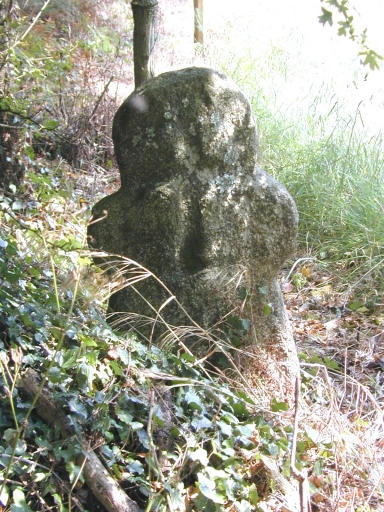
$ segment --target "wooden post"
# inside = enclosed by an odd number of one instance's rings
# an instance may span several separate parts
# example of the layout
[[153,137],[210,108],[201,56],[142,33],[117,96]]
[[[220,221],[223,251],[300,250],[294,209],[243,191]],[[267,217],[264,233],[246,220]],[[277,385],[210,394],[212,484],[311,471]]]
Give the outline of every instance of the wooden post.
[[204,40],[203,25],[203,0],[194,0],[194,43],[196,43],[203,44]]
[[157,36],[158,4],[158,0],[132,0],[131,4],[134,22],[134,66],[135,88],[139,87],[144,81],[154,76],[154,71],[153,54]]

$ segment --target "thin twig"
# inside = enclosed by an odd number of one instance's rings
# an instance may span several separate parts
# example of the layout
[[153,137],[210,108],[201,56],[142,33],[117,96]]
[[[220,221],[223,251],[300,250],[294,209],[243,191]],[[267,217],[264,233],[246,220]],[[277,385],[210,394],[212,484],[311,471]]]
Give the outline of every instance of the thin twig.
[[7,52],[14,49],[17,46],[25,39],[40,18],[42,14],[49,4],[51,0],[46,0],[44,4],[39,11],[28,27],[19,39],[15,41],[13,45],[8,49],[4,50]]
[[112,81],[114,77],[112,75],[109,80],[106,84],[102,92],[97,100],[95,105],[89,118],[88,121],[89,122],[92,120],[98,108],[103,97],[108,89],[110,84]]
[[288,282],[291,275],[299,263],[303,262],[304,261],[309,261],[317,259],[313,257],[302,257],[304,258],[300,258],[297,260],[295,262],[292,266],[287,276],[284,280],[284,281]]
[[295,383],[295,401],[294,424],[290,462],[290,469],[293,475],[299,481],[300,505],[300,512],[311,512],[311,508],[309,488],[308,477],[306,470],[299,471],[296,466],[296,451],[298,430],[299,410],[300,388],[300,378],[297,376]]

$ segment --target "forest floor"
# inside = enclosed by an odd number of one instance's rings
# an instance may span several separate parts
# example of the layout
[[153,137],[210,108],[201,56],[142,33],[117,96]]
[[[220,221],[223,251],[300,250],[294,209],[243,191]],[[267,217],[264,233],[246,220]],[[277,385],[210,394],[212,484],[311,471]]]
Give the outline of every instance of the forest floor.
[[[331,499],[325,497],[324,483],[315,478],[310,481],[312,485],[322,491],[313,496],[319,510],[351,511],[356,510],[384,510],[377,493],[384,480],[384,432],[382,423],[384,403],[384,298],[379,296],[372,300],[372,293],[364,293],[346,282],[347,268],[341,268],[338,262],[326,263],[314,257],[310,250],[302,247],[291,264],[291,272],[280,280],[287,309],[301,361],[303,374],[315,367],[323,369],[326,375],[319,386],[319,392],[333,396],[331,408],[309,407],[309,414],[318,415],[319,428],[326,430],[331,424],[336,436],[345,437],[345,444],[349,438],[357,443],[356,451],[361,457],[361,469],[348,461],[335,470],[338,475],[338,488]],[[192,1],[179,0],[165,2],[160,31],[161,35],[157,61],[157,73],[192,65],[208,65],[204,55],[196,56],[192,45],[193,25]],[[218,32],[229,23],[236,26],[237,20],[222,19],[218,14],[219,10],[210,4],[207,9],[207,38],[212,45]],[[374,474],[365,479],[358,476],[359,470],[366,471],[369,466]],[[306,14],[316,20],[317,6],[311,5]],[[360,288],[370,289],[369,275]],[[333,53],[332,41],[327,41],[327,52]],[[368,508],[358,509],[357,503],[364,503]],[[329,390],[320,390],[326,380]],[[231,40],[234,46],[241,45],[241,41]],[[317,25],[315,29],[321,37],[321,28]],[[354,262],[350,262],[350,272],[354,270]],[[268,41],[273,39],[273,34],[268,34]],[[376,289],[377,283],[372,283],[371,289]],[[273,17],[273,8],[268,14]],[[312,36],[307,28],[307,37]],[[314,399],[308,396],[308,402]],[[372,421],[372,427],[367,426]]]
[[[319,438],[319,443],[331,438],[334,443],[336,466],[324,467],[318,474],[314,473],[310,477],[313,504],[318,512],[384,511],[381,500],[384,478],[384,434],[383,421],[384,399],[384,302],[378,295],[376,302],[366,298],[363,286],[359,292],[345,282],[345,269],[340,269],[338,262],[324,263],[300,247],[297,255],[286,265],[281,277],[281,287],[301,363],[303,381],[309,376],[310,385],[307,391],[303,390],[302,416],[303,426],[309,421],[324,438]],[[97,187],[101,193],[106,187],[111,194],[119,185],[118,174],[105,176],[106,183],[99,182]],[[318,387],[314,394],[312,384],[318,378]],[[270,503],[270,510],[281,510]],[[94,196],[89,198],[90,204],[96,200]]]
[[[339,278],[330,270],[316,267],[316,263],[304,261],[297,271],[305,283],[300,290],[295,290],[293,283],[282,279],[282,285],[287,309],[291,322],[295,340],[301,361],[302,375],[316,367],[323,367],[327,375],[326,380],[329,386],[328,393],[334,397],[329,408],[311,409],[318,418],[319,430],[327,430],[327,424],[332,424],[334,439],[342,435],[346,447],[351,440],[356,443],[356,452],[361,461],[361,467],[349,463],[341,464],[339,470],[339,490],[328,503],[324,499],[324,495],[315,493],[313,497],[315,503],[317,495],[322,505],[321,510],[353,511],[360,510],[355,503],[358,497],[362,498],[364,479],[357,478],[362,468],[369,473],[369,482],[363,501],[368,510],[374,505],[373,510],[384,511],[384,506],[379,495],[372,499],[378,489],[382,489],[384,477],[384,440],[383,421],[384,397],[384,305],[365,304],[363,300],[346,298],[345,292],[339,290],[346,288],[339,283]],[[369,428],[360,439],[359,432],[361,428]],[[312,483],[321,487],[323,482],[315,479]]]
[[[382,500],[384,493],[384,300],[380,295],[384,285],[374,282],[373,272],[354,280],[354,272],[360,263],[349,258],[347,268],[343,262],[322,259],[320,252],[302,243],[294,259],[287,263],[281,278],[281,285],[301,363],[302,379],[299,427],[303,449],[298,460],[308,462],[313,508],[317,512],[384,512]],[[76,253],[78,241],[86,238],[85,230],[94,204],[102,197],[112,193],[119,188],[119,176],[111,158],[104,167],[95,157],[100,142],[91,145],[88,140],[85,153],[89,160],[71,165],[59,158],[47,161],[36,158],[31,173],[34,180],[25,186],[25,197],[15,201],[12,216],[20,233],[24,233],[22,212],[28,203],[31,190],[35,187],[47,204],[36,215],[35,224],[54,245],[67,239],[77,243],[67,251]],[[193,3],[189,0],[164,0],[156,73],[194,65],[211,65],[210,56],[193,48]],[[207,41],[219,57],[225,54],[225,43],[235,54],[249,34],[241,29],[237,19],[222,18],[223,10],[218,7],[219,0],[207,2]],[[100,123],[105,131],[108,149],[112,149],[109,136],[111,119],[116,107],[114,101],[122,101],[133,88],[131,58],[129,53],[125,63],[115,70],[116,81],[106,95],[105,120],[101,115]],[[272,7],[267,13],[264,37],[255,28],[252,33],[269,45],[272,40],[282,42],[277,34],[279,27],[275,26],[273,34],[269,33],[274,15]],[[94,97],[94,84],[102,84],[99,99],[103,99],[112,70],[108,69],[108,76],[95,75],[89,82],[90,98]],[[64,296],[77,278],[77,273],[64,266],[59,271]],[[278,88],[279,100],[291,109],[288,85],[295,89],[288,71],[283,86]],[[253,87],[260,73],[259,63],[249,59],[245,62]],[[293,413],[284,409],[271,417],[291,427]],[[94,292],[93,267],[87,267],[84,286],[97,296],[100,290]],[[62,183],[68,183],[69,196],[56,203],[56,191],[64,192]],[[60,188],[56,177],[49,178],[55,168],[63,173]],[[257,477],[250,460],[243,459],[253,479]],[[238,11],[238,6],[228,0],[222,0],[222,4]],[[274,506],[271,501],[268,511],[284,511],[278,503]],[[228,27],[240,37],[225,39]],[[267,57],[267,75],[275,64]],[[285,64],[286,54],[282,56],[275,65]],[[248,82],[238,84],[247,93]],[[271,49],[279,57],[278,43]],[[95,58],[95,67],[100,66],[100,57]],[[296,17],[295,9],[289,7],[292,17]],[[247,10],[242,10],[243,19],[247,17]],[[259,8],[259,2],[252,2],[254,8]],[[110,364],[106,357],[100,364]],[[221,29],[220,40],[215,36]],[[272,88],[269,92],[273,95],[277,91]],[[91,103],[90,112],[95,112]]]

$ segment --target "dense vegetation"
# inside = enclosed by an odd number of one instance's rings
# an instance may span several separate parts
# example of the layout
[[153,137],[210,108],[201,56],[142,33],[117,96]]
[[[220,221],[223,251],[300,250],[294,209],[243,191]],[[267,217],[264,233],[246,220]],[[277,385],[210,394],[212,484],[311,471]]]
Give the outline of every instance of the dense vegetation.
[[[150,344],[135,332],[114,332],[105,320],[106,300],[113,287],[122,284],[93,264],[86,242],[86,228],[95,200],[118,186],[109,132],[116,101],[108,92],[113,80],[118,80],[126,69],[132,69],[129,13],[125,1],[89,2],[52,0],[37,20],[37,2],[29,2],[27,11],[10,2],[1,11],[0,104],[1,174],[5,187],[0,199],[0,368],[1,391],[0,440],[0,507],[13,512],[30,511],[102,510],[84,480],[81,438],[93,449],[125,492],[145,510],[221,511],[290,510],[297,495],[290,459],[307,474],[315,510],[379,510],[384,491],[379,461],[374,453],[383,434],[379,372],[359,383],[340,355],[332,359],[311,347],[302,349],[301,422],[297,433],[287,404],[272,399],[269,410],[261,409],[249,388],[239,383],[236,367],[232,367],[220,342],[215,366],[199,360],[186,349],[179,332],[170,331],[166,345]],[[379,136],[366,139],[353,122],[341,121],[341,105],[322,117],[315,109],[302,117],[279,115],[267,93],[268,80],[279,76],[285,57],[276,50],[258,63],[259,89],[250,79],[254,62],[236,55],[219,64],[249,93],[259,123],[261,158],[266,168],[288,186],[297,201],[301,216],[299,256],[312,257],[311,266],[296,265],[284,285],[289,292],[307,294],[316,273],[331,276],[335,294],[343,300],[331,302],[334,309],[348,311],[351,325],[370,314],[380,323],[382,319],[384,228],[377,220],[382,217],[383,177],[382,141]],[[36,412],[23,387],[23,378],[31,368],[39,373],[42,393],[69,415],[73,434],[66,438],[57,426],[48,425]],[[234,342],[244,329],[241,322],[231,334]],[[116,260],[116,273],[128,263],[123,258]],[[296,449],[292,449],[293,432],[299,434]]]

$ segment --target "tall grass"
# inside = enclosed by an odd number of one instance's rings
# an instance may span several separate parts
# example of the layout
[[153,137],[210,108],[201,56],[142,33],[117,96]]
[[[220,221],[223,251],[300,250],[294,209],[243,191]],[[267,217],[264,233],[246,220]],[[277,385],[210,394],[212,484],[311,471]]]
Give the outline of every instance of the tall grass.
[[[339,104],[333,104],[333,111],[327,114],[309,113],[306,119],[298,118],[293,123],[286,119],[276,119],[262,111],[263,115],[259,116],[261,137],[260,143],[261,159],[268,172],[274,175],[287,186],[295,199],[300,213],[300,235],[299,242],[303,248],[307,243],[317,253],[325,257],[340,261],[357,261],[365,266],[373,265],[384,256],[384,225],[383,219],[384,167],[383,142],[381,135],[369,138],[356,128],[356,118],[347,120],[339,116]],[[252,99],[253,108],[256,113],[265,108],[255,95]]]
[[303,70],[298,76],[297,69],[301,67],[299,51],[297,57],[293,50],[271,46],[266,53],[257,56],[252,49],[245,49],[240,54],[212,51],[209,56],[211,64],[222,69],[231,77],[249,97],[257,122],[259,134],[259,159],[264,168],[286,186],[296,201],[300,216],[299,235],[299,251],[309,251],[323,260],[334,264],[348,287],[384,289],[384,147],[382,134],[369,135],[359,103],[352,106],[337,90],[331,80],[318,82],[318,73],[311,74],[311,68],[305,61],[302,66],[307,66],[307,77],[303,81]]

